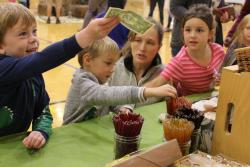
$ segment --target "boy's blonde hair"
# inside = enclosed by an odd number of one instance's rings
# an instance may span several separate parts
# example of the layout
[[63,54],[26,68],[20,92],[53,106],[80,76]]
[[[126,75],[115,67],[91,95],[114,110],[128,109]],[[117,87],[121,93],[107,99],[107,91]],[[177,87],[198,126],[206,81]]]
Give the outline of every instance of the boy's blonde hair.
[[115,41],[108,37],[104,37],[104,38],[97,40],[91,44],[88,48],[84,49],[80,52],[78,54],[78,61],[82,69],[83,67],[83,56],[87,53],[89,53],[89,55],[91,58],[95,58],[101,55],[102,54],[114,54],[119,55],[120,53],[119,47]]
[[35,17],[34,16],[27,8],[20,4],[14,3],[6,3],[1,5],[0,6],[0,44],[4,43],[3,42],[3,39],[7,31],[18,23],[19,20],[21,20],[23,25],[24,25],[27,27],[31,26],[32,24],[36,23]]
[[250,21],[250,14],[247,15],[243,18],[239,24],[235,34],[234,34],[233,38],[233,42],[238,42],[240,46],[241,45],[244,45],[246,41],[244,40],[243,33],[246,26]]

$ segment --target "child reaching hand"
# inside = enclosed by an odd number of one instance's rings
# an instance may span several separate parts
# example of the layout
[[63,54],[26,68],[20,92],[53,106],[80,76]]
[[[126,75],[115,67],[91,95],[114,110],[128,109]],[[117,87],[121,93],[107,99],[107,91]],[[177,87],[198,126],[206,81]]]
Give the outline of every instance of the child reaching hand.
[[27,148],[41,148],[46,142],[51,132],[52,117],[48,106],[49,104],[49,98],[46,91],[42,73],[47,71],[61,64],[74,57],[83,48],[87,47],[95,40],[104,37],[110,32],[112,28],[118,24],[118,18],[105,18],[93,20],[87,27],[71,37],[67,38],[48,47],[42,51],[38,53],[39,41],[37,34],[37,26],[35,18],[31,12],[27,8],[15,3],[9,3],[0,5],[0,90],[0,116],[1,120],[0,127],[0,136],[4,136],[10,134],[27,131],[32,121],[32,131],[28,136],[24,138],[23,143]]
[[80,54],[78,56],[79,63],[81,68],[77,70],[74,74],[71,87],[66,102],[64,115],[63,120],[63,125],[75,122],[79,122],[107,114],[110,110],[110,106],[122,104],[132,104],[138,102],[145,102],[147,97],[163,97],[167,96],[176,97],[176,89],[169,85],[165,85],[155,88],[149,88],[130,86],[112,86],[104,85],[112,74],[114,66],[119,57],[120,54],[118,45],[111,39],[108,37],[102,39],[95,41],[90,47]]
[[186,95],[195,93],[199,93],[211,90],[211,86],[215,79],[214,75],[219,69],[223,61],[225,55],[224,50],[221,46],[215,43],[209,43],[213,37],[214,23],[213,16],[210,9],[205,5],[198,4],[200,5],[195,5],[188,10],[184,17],[182,26],[183,30],[184,42],[185,44],[177,55],[170,62],[165,68],[161,74],[153,80],[146,84],[147,87],[153,87],[165,84],[173,80],[173,84],[181,89],[179,93],[183,95]]

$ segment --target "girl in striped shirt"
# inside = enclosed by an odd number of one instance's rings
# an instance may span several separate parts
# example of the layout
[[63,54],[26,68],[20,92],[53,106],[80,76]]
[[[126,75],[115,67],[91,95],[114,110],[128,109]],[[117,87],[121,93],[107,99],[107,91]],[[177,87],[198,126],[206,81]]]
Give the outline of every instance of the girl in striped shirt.
[[210,9],[205,5],[198,4],[190,8],[184,16],[183,25],[182,24],[183,30],[184,42],[185,44],[176,56],[170,62],[165,68],[160,75],[146,85],[149,87],[153,87],[165,84],[172,81],[175,87],[177,87],[177,91],[183,95],[205,92],[210,90],[213,88],[215,79],[219,79],[217,71],[218,71],[222,63],[225,56],[224,49],[219,45],[215,43],[210,42],[214,35],[214,19]]

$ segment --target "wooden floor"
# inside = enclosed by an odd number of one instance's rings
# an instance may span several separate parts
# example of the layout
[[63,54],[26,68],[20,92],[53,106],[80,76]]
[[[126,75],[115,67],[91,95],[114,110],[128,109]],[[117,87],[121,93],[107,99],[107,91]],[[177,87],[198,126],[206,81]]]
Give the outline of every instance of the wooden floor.
[[[45,81],[47,90],[49,94],[51,101],[50,107],[53,115],[54,120],[53,127],[61,126],[65,102],[72,77],[72,75],[77,67],[78,69],[78,64],[76,58],[74,58],[62,65],[45,73],[44,74]],[[78,22],[71,23],[53,24],[47,24],[39,18],[37,19],[38,25],[38,35],[41,41],[40,50],[41,50],[50,44],[70,36],[74,34],[81,26],[83,20],[78,20]],[[148,7],[144,0],[128,0],[126,8],[127,9],[134,11],[147,17],[148,11]],[[160,54],[164,63],[168,63],[171,57],[170,54],[169,40],[170,42],[170,33],[165,33],[164,36],[163,45],[160,51]],[[31,5],[31,9],[36,15],[37,0],[32,0]],[[228,27],[233,23],[228,23],[224,25],[224,32],[228,32]],[[159,20],[158,13],[158,7],[156,9],[153,17]],[[167,16],[164,21],[167,22]]]

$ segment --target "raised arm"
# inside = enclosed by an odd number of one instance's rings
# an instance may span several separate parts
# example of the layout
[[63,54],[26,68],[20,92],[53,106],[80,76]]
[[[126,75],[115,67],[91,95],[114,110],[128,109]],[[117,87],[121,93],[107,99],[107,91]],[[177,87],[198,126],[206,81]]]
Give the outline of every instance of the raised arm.
[[20,58],[9,56],[0,56],[1,61],[0,62],[0,85],[3,84],[13,83],[18,81],[38,75],[51,69],[63,63],[72,58],[80,51],[84,48],[89,46],[94,40],[102,38],[106,36],[118,22],[118,18],[99,18],[101,19],[96,19],[90,22],[90,23],[87,27],[76,34],[76,35],[53,44],[49,46],[40,52],[36,52],[31,55]]

